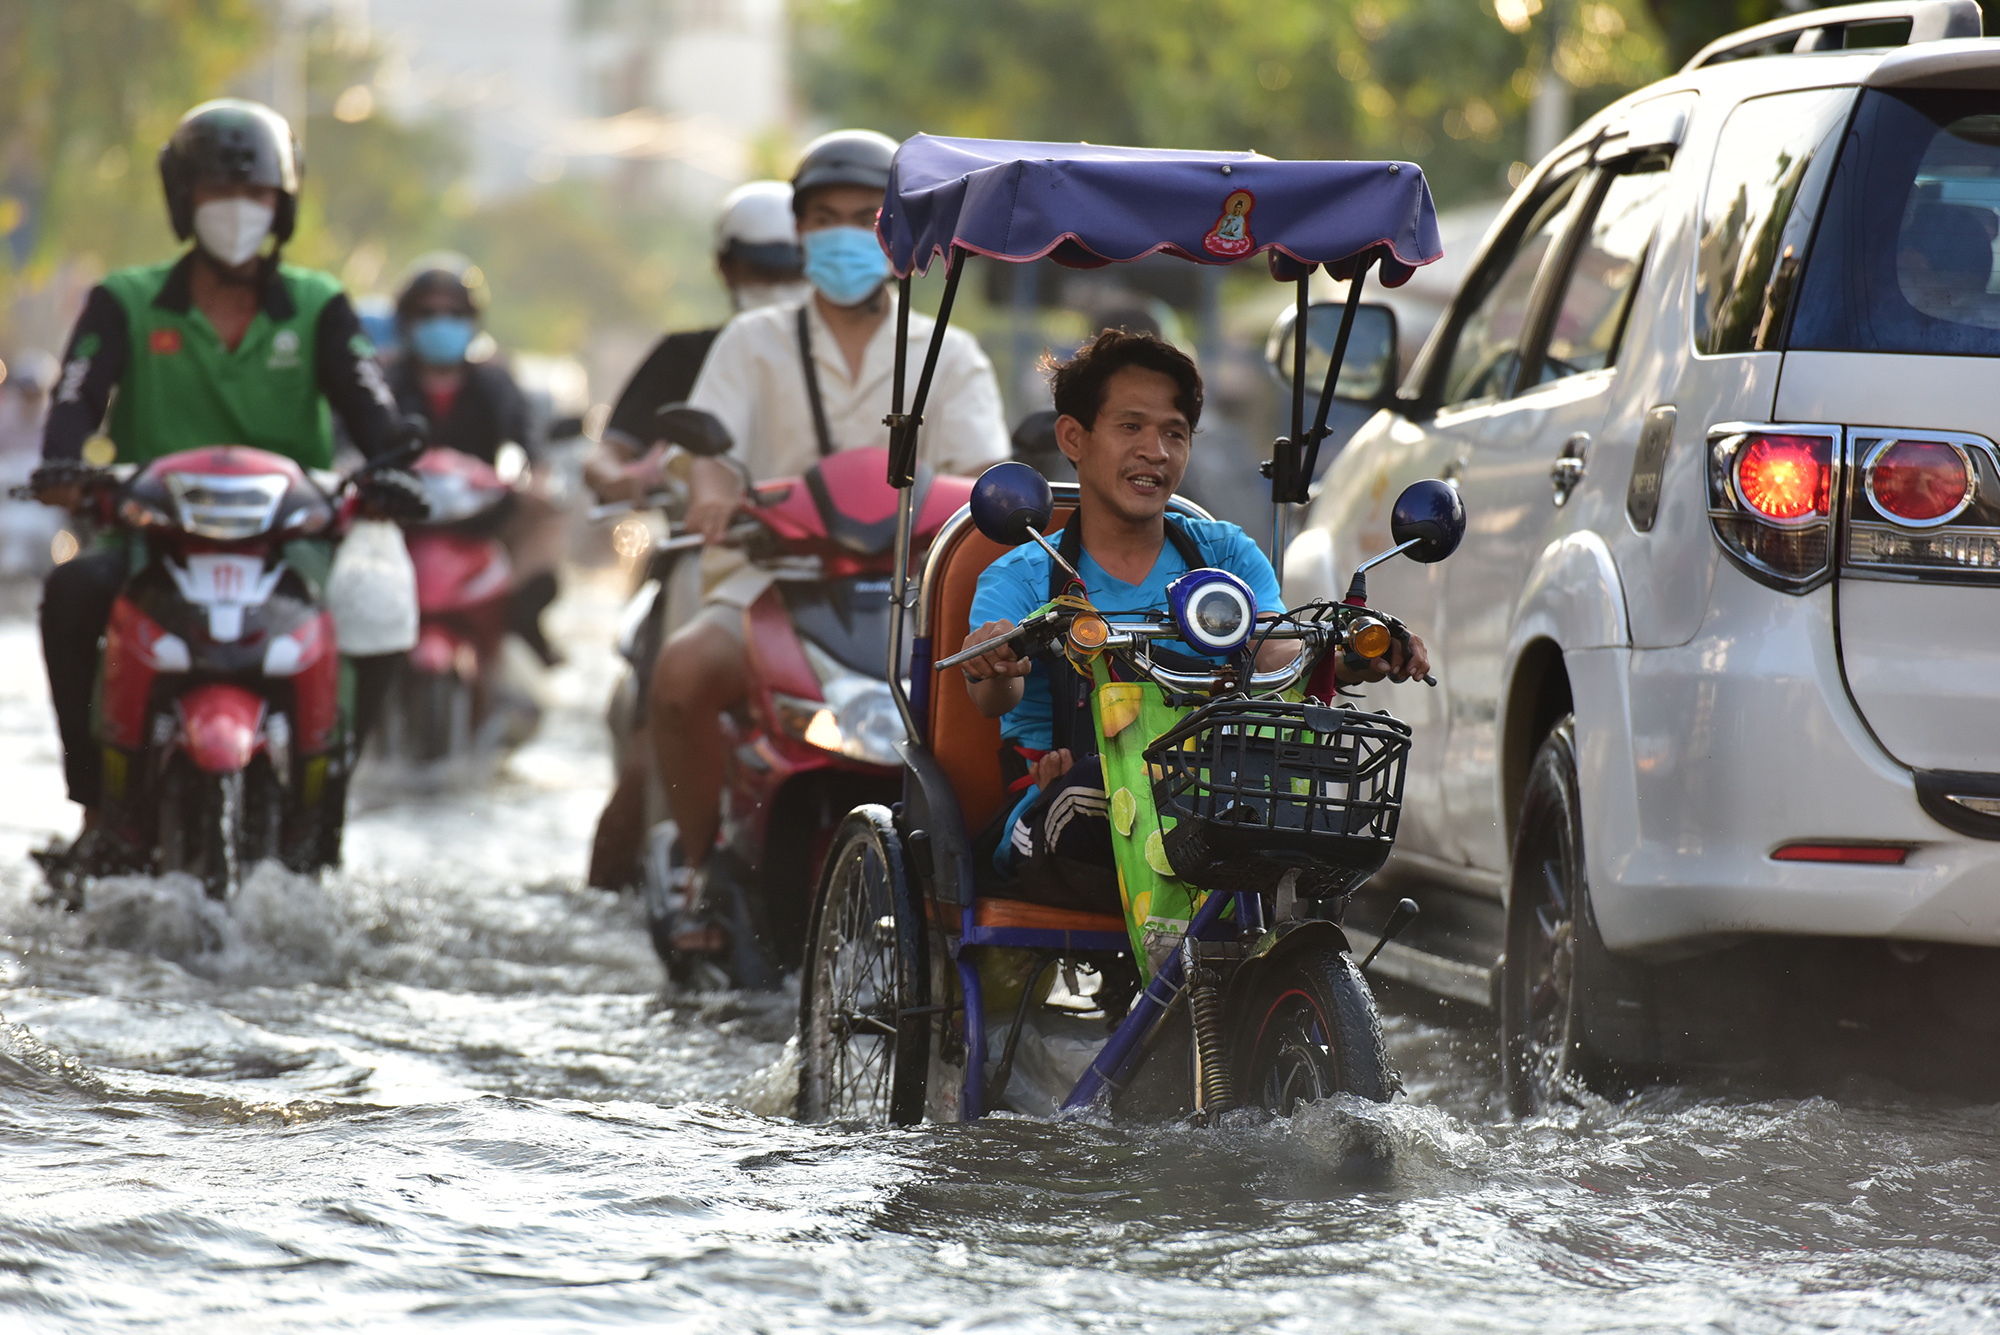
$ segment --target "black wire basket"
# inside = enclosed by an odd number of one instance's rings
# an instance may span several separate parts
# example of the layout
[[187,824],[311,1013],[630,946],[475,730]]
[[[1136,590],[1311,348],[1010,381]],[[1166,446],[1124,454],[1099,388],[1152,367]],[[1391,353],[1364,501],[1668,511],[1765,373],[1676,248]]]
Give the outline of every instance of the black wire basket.
[[1267,891],[1289,870],[1299,869],[1301,893],[1323,898],[1348,893],[1381,868],[1393,846],[1400,812],[1411,728],[1386,713],[1365,713],[1351,707],[1236,698],[1217,701],[1198,709],[1147,749],[1159,815],[1177,821],[1163,836],[1164,852],[1178,877],[1204,889],[1232,891]]

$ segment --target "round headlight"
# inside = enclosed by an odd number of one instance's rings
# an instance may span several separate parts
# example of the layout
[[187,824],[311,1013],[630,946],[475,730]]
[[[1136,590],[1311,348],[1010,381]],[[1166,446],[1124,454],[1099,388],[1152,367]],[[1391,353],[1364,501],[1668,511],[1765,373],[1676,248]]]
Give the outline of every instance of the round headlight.
[[1233,654],[1247,643],[1255,628],[1256,598],[1246,583],[1228,572],[1204,568],[1185,575],[1171,583],[1167,589],[1171,615],[1184,640],[1199,652],[1214,655]]

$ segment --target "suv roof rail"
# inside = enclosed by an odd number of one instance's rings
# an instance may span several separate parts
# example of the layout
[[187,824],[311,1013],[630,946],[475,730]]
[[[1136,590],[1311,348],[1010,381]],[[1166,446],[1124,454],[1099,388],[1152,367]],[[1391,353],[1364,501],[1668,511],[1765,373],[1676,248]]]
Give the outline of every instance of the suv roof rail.
[[[1706,45],[1682,69],[1686,72],[1732,60],[1761,56],[1843,49],[1846,29],[1908,19],[1911,25],[1907,45],[1957,38],[1977,38],[1983,36],[1983,14],[1977,0],[1887,0],[1879,3],[1866,3],[1805,11],[1729,34]],[[1792,45],[1776,49],[1789,35],[1797,38]]]

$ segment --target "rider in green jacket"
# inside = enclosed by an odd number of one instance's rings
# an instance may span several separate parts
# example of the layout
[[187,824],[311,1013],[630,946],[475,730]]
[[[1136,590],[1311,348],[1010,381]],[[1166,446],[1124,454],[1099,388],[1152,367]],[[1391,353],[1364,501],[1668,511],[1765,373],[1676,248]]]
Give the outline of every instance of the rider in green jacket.
[[[333,458],[332,412],[337,412],[356,446],[373,458],[400,443],[404,427],[356,316],[335,277],[281,263],[279,252],[295,226],[301,164],[288,122],[261,104],[223,98],[187,112],[159,156],[170,220],[178,237],[196,243],[174,261],[116,271],[91,291],[69,343],[44,433],[43,460],[34,482],[38,499],[73,509],[80,496],[73,465],[102,424],[116,450],[110,461],[141,464],[180,450],[218,444],[243,444],[290,457],[305,467],[328,468]],[[86,836],[95,825],[101,758],[90,732],[99,640],[130,565],[126,545],[112,541],[58,566],[47,579],[40,616],[44,650],[63,745],[69,797],[84,806]]]

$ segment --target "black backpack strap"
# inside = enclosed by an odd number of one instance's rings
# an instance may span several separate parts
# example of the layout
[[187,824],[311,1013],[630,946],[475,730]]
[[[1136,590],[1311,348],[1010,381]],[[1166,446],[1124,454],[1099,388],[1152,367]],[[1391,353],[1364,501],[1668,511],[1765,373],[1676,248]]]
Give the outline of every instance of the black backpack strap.
[[824,459],[835,452],[828,425],[811,342],[808,305],[802,303],[797,312],[796,332],[804,379],[814,424],[819,454]]

